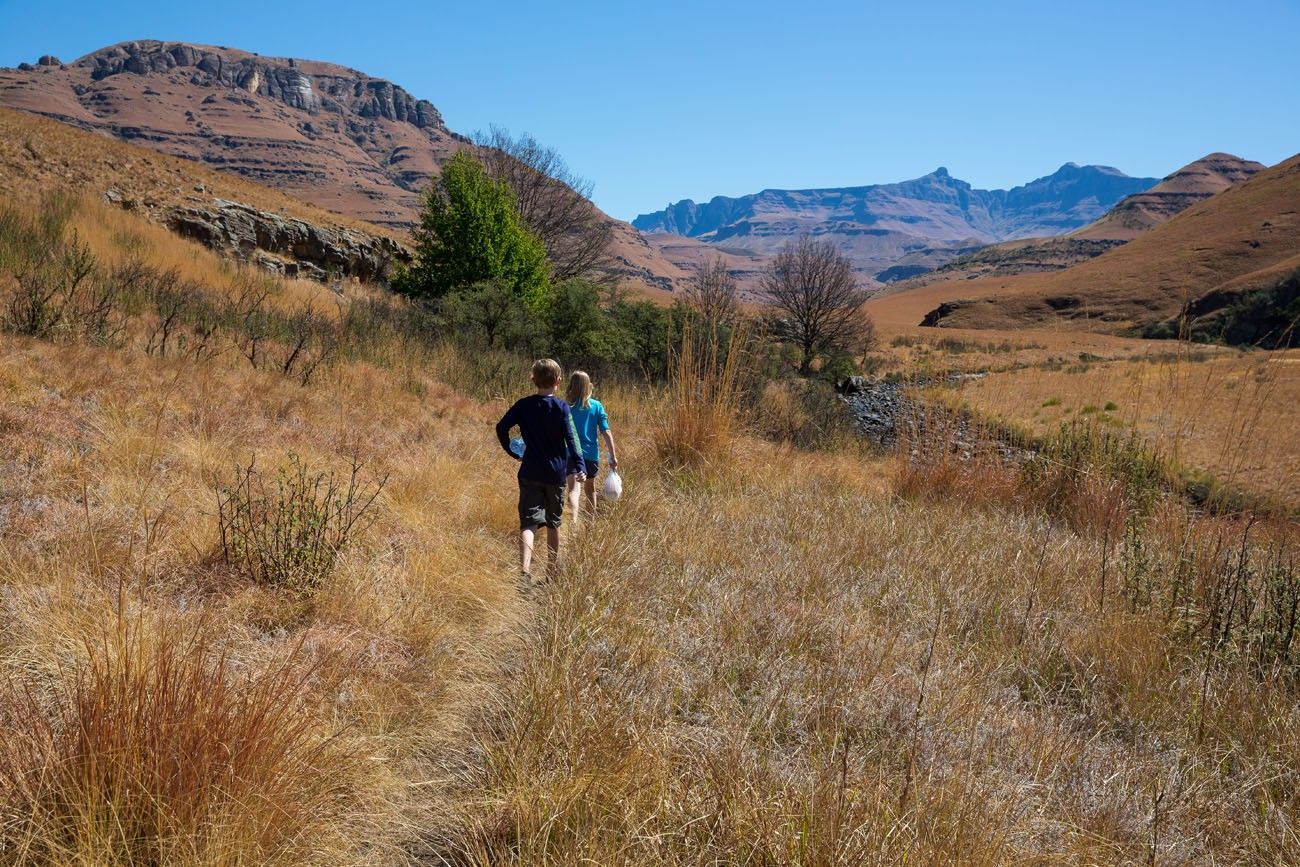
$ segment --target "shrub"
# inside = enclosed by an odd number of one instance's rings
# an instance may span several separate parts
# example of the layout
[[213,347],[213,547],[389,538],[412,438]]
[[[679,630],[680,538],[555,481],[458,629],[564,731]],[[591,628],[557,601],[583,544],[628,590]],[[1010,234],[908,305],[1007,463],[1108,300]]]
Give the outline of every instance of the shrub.
[[547,340],[547,327],[535,310],[503,284],[491,280],[448,294],[433,308],[446,333],[453,336],[458,344],[470,350],[514,348],[528,355],[540,354]]
[[605,372],[617,356],[617,333],[608,324],[599,306],[599,292],[595,285],[580,281],[570,281],[555,288],[547,308],[546,319],[551,337],[550,342],[553,353],[567,368],[581,368]]
[[280,352],[274,362],[282,376],[295,379],[305,386],[309,384],[316,371],[336,356],[340,345],[340,333],[334,322],[308,308],[303,308],[291,315],[281,318]]
[[339,556],[349,546],[355,532],[362,528],[388,477],[368,486],[361,480],[361,465],[355,459],[345,480],[330,472],[312,472],[296,454],[289,454],[289,466],[278,470],[272,487],[252,463],[237,469],[234,482],[218,491],[218,514],[223,558],[253,582],[309,594],[330,574]]
[[307,862],[337,841],[338,825],[347,808],[352,758],[334,737],[318,730],[307,707],[308,685],[315,672],[295,652],[266,671],[242,670],[207,638],[202,626],[185,627],[173,618],[141,615],[137,620],[114,620],[53,683],[41,686],[12,678],[0,683],[0,855],[6,864],[258,864]]
[[672,326],[672,312],[652,302],[643,300],[629,301],[616,295],[609,306],[607,315],[616,331],[620,350],[618,360],[623,369],[649,380],[661,380],[667,373],[668,351]]
[[819,380],[792,379],[765,383],[752,414],[753,422],[758,431],[768,438],[811,449],[827,448],[846,443],[854,434],[853,420],[844,403],[837,395],[830,383]]

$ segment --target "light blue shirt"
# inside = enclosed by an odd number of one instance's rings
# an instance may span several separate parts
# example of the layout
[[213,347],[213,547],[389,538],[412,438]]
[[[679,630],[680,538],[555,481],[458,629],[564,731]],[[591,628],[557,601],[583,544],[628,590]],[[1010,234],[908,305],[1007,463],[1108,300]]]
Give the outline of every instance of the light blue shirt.
[[590,398],[585,407],[580,405],[571,407],[571,417],[575,428],[583,459],[591,461],[600,461],[600,450],[598,436],[599,432],[610,430],[607,414],[602,404],[594,398]]

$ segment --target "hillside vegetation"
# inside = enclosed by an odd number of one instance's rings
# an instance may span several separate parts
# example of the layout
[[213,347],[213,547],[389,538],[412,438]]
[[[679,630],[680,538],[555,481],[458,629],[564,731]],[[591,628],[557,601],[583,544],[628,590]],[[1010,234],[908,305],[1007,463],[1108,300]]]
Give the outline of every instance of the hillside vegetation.
[[722,355],[675,352],[667,379],[597,383],[619,433],[628,493],[581,532],[566,531],[563,565],[534,598],[519,593],[513,564],[514,472],[488,427],[525,384],[526,360],[498,351],[467,352],[409,305],[371,287],[330,288],[243,269],[101,200],[65,195],[9,202],[0,223],[0,432],[6,457],[0,473],[0,860],[15,864],[537,864],[1294,863],[1300,856],[1296,539],[1285,520],[1199,513],[1165,491],[1165,465],[1138,440],[1083,426],[1025,465],[1004,463],[997,451],[953,454],[949,413],[917,416],[898,458],[835,441],[818,453],[749,432],[756,423],[725,365],[750,363],[738,339]]

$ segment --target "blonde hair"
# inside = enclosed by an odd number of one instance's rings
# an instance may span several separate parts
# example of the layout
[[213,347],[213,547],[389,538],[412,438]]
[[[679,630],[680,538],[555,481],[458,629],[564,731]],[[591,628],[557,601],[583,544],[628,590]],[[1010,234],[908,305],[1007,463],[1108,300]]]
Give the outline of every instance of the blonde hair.
[[566,400],[571,406],[584,408],[588,405],[593,389],[590,376],[584,371],[577,370],[572,373],[566,392]]
[[557,385],[562,375],[561,367],[555,359],[546,358],[537,360],[532,365],[531,377],[534,384],[540,388],[547,388]]

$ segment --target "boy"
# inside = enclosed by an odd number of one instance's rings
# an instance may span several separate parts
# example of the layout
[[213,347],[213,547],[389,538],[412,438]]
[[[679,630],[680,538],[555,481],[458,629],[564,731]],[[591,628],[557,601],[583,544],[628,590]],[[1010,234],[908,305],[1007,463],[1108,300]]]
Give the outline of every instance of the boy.
[[[526,586],[532,584],[531,563],[536,530],[541,526],[546,526],[548,547],[552,569],[557,559],[566,473],[572,457],[581,455],[572,424],[568,403],[554,395],[562,374],[559,365],[554,359],[540,359],[533,364],[531,376],[537,394],[519,399],[496,424],[496,433],[503,448],[521,463],[518,475],[519,486],[520,548],[522,580]],[[509,432],[517,424],[525,445],[522,458],[510,449]],[[585,481],[585,472],[578,470],[579,482]]]

